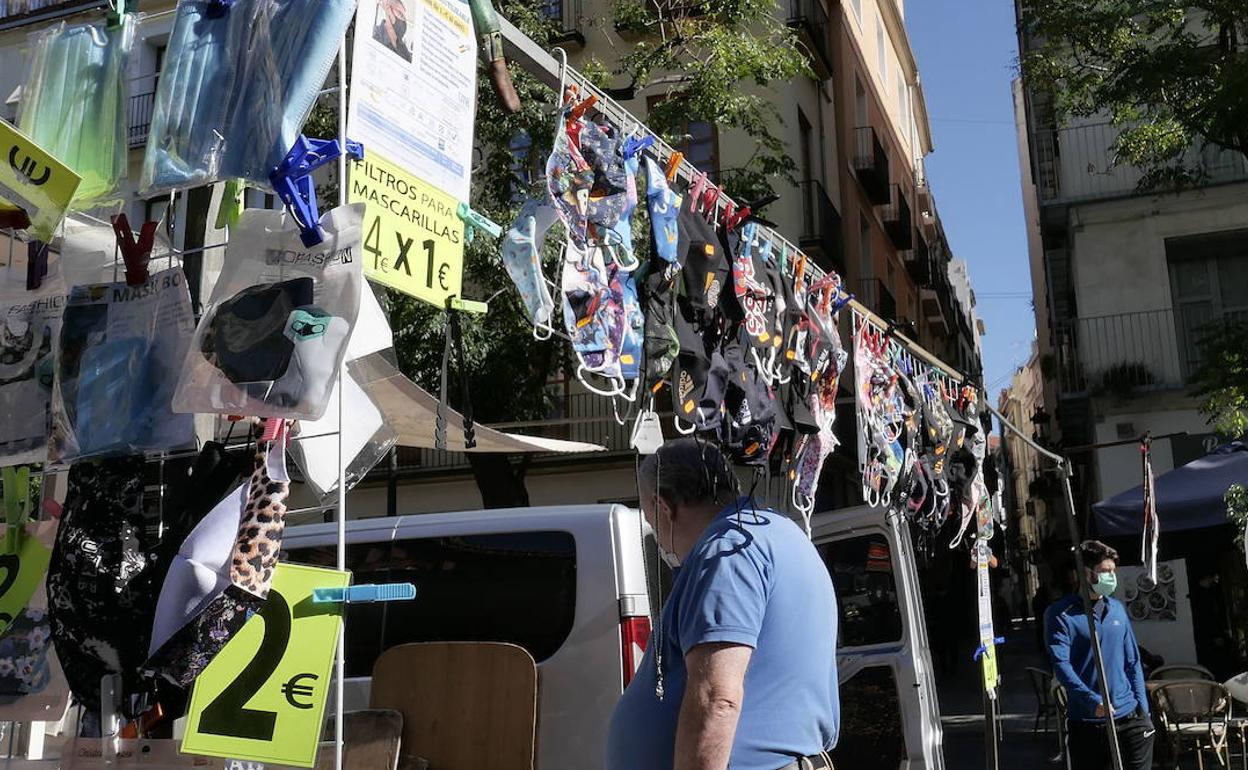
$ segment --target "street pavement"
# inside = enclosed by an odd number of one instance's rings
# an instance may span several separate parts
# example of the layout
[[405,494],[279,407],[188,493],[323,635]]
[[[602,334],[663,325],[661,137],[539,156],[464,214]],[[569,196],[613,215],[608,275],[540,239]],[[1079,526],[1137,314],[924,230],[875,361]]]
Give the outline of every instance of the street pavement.
[[[1036,647],[1035,633],[1030,624],[1023,624],[1006,634],[1006,643],[998,648],[999,667],[1003,681],[999,691],[1002,732],[999,767],[1011,770],[1063,770],[1063,763],[1048,761],[1058,753],[1056,720],[1050,718],[1048,731],[1033,732],[1037,703],[1026,671],[1027,667],[1048,668],[1043,655]],[[979,665],[968,660],[960,663],[957,672],[938,675],[938,695],[943,726],[946,767],[950,770],[987,770],[984,706]]]

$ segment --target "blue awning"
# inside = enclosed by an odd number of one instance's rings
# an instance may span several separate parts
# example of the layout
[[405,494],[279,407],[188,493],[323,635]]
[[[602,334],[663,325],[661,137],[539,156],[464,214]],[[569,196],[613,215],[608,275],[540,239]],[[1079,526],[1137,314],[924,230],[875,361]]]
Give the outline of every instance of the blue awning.
[[[1220,447],[1208,455],[1156,477],[1157,509],[1162,533],[1224,525],[1228,523],[1224,494],[1233,483],[1248,486],[1248,445],[1236,442]],[[1143,530],[1143,494],[1141,485],[1097,503],[1093,507],[1101,534],[1108,536],[1140,534]]]

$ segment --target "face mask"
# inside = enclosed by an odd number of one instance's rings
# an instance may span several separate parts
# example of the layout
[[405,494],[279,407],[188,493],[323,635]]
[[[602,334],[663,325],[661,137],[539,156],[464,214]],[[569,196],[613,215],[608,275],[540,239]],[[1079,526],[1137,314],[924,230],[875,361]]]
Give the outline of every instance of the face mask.
[[676,570],[681,564],[680,558],[674,553],[668,551],[660,546],[659,550],[660,556],[665,564],[672,570]]
[[1117,580],[1116,573],[1112,572],[1098,573],[1096,584],[1093,585],[1093,590],[1099,595],[1103,597],[1109,597],[1116,591],[1117,585]]

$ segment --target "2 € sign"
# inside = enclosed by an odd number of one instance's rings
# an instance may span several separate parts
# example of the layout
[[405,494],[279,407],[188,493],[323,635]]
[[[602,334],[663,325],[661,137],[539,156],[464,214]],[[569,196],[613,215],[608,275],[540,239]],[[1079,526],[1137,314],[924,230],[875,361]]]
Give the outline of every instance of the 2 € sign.
[[31,222],[28,230],[35,239],[47,241],[51,239],[81,181],[78,175],[26,136],[5,122],[0,120],[0,200],[10,205],[6,206],[0,203],[0,210],[20,208],[25,210]]
[[464,224],[457,214],[458,201],[374,152],[370,152],[365,159],[352,164],[349,179],[348,202],[365,202],[364,275],[370,279],[443,308],[446,298],[460,295],[463,268]]
[[342,604],[314,604],[311,597],[315,588],[346,587],[350,574],[333,570],[281,563],[275,572],[271,590],[260,612],[251,618],[195,681],[182,752],[299,767],[314,767],[322,727],[334,652],[339,637]]

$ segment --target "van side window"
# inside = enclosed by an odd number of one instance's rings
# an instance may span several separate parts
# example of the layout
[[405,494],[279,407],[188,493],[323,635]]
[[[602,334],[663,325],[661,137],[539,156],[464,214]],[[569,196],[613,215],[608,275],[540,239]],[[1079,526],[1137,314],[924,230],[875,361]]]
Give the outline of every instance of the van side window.
[[817,548],[833,579],[840,613],[838,648],[898,642],[902,640],[902,622],[889,543],[883,535],[870,535],[823,543]]

